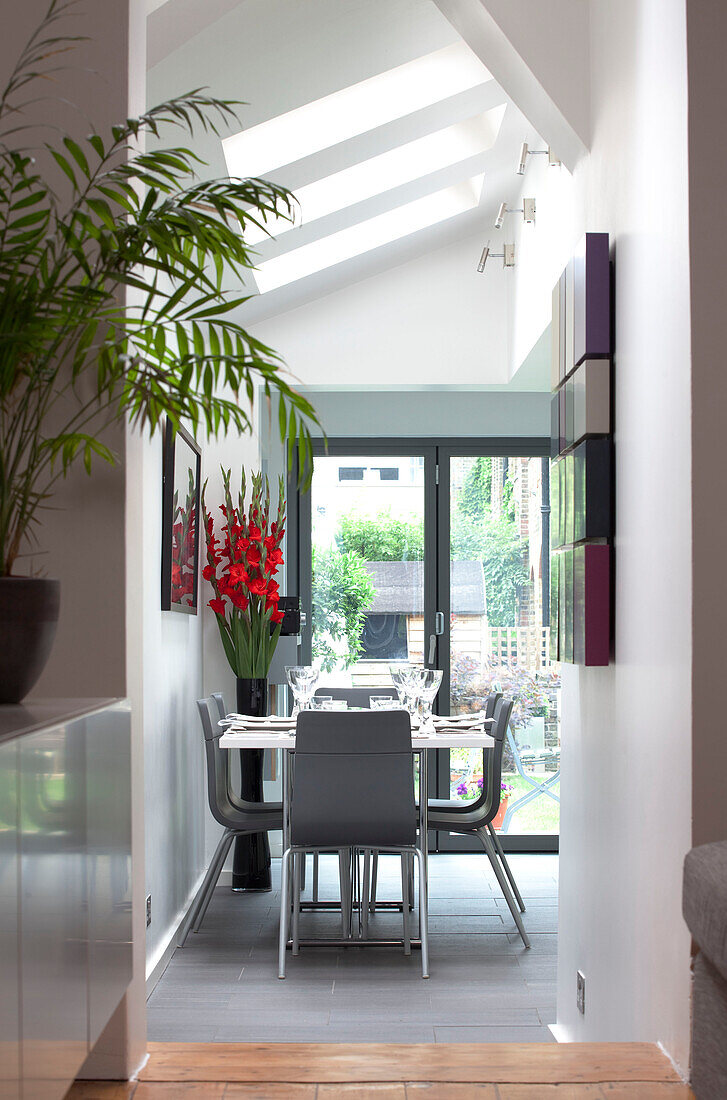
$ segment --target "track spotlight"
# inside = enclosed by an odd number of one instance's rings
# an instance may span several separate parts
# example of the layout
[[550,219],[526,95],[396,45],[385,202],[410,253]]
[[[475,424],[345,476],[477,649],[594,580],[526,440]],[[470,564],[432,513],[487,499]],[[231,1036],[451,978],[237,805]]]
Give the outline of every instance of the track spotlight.
[[536,199],[533,197],[523,199],[523,207],[519,208],[510,209],[505,202],[501,203],[499,209],[494,225],[497,230],[501,229],[504,222],[504,218],[507,214],[522,213],[524,222],[528,224],[535,224]]
[[521,147],[518,165],[516,171],[517,174],[522,175],[525,173],[526,165],[528,156],[537,155],[548,155],[548,166],[561,166],[561,161],[553,153],[550,147],[543,150],[530,150],[527,143],[523,143]]
[[511,267],[515,266],[515,244],[506,244],[502,253],[490,253],[490,242],[489,242],[484,246],[478,263],[477,270],[480,273],[484,272],[486,264],[489,258],[503,258],[503,267]]

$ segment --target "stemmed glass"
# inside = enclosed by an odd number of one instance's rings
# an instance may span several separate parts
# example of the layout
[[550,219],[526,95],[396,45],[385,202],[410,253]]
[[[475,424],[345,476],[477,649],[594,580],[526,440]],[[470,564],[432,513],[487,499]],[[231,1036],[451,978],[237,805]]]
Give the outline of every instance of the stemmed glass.
[[285,671],[287,679],[293,693],[295,701],[291,717],[295,717],[302,710],[310,709],[310,704],[320,675],[319,670],[311,666],[288,666]]
[[390,674],[401,703],[405,706],[412,719],[415,715],[417,710],[418,698],[416,683],[418,672],[418,667],[410,664],[401,664],[394,666],[390,666]]
[[418,690],[421,701],[421,731],[431,731],[434,727],[432,713],[433,703],[441,684],[443,674],[442,670],[426,669],[421,669]]

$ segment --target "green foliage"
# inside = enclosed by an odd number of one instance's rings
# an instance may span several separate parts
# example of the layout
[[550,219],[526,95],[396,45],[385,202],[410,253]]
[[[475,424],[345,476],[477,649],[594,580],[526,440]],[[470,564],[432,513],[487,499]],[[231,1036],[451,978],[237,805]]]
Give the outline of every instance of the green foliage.
[[193,430],[249,432],[256,385],[267,402],[277,398],[279,430],[291,456],[297,447],[301,470],[310,469],[311,444],[308,423],[317,421],[310,403],[284,380],[280,357],[231,318],[247,296],[228,292],[224,283],[243,279],[256,260],[245,240],[246,228],[292,212],[292,198],[286,189],[259,179],[198,180],[197,171],[206,165],[187,146],[174,145],[140,153],[145,137],[160,139],[164,130],[174,126],[191,135],[194,126],[213,131],[235,119],[235,104],[196,90],[77,142],[66,135],[44,148],[58,171],[40,171],[23,143],[23,111],[58,67],[57,57],[75,46],[77,39],[55,33],[55,25],[72,7],[66,0],[52,0],[45,19],[32,36],[0,97],[0,575],[9,573],[57,481],[80,459],[89,473],[95,459],[115,460],[98,436],[109,423],[122,418],[153,435],[167,415],[175,426],[188,420]]
[[478,457],[470,466],[457,501],[459,511],[474,520],[482,520],[489,509],[492,495],[492,459],[488,456]]
[[423,545],[424,535],[422,519],[415,516],[400,519],[393,517],[388,510],[376,516],[345,515],[341,519],[339,529],[336,535],[336,543],[342,552],[353,551],[366,561],[400,561],[423,560]]
[[487,514],[478,521],[455,510],[451,520],[451,551],[453,560],[481,560],[484,571],[488,621],[491,626],[516,626],[519,591],[528,578],[524,557],[525,545],[514,522],[503,515],[493,517]]
[[[353,551],[345,551],[313,549],[312,615],[313,658],[326,672],[341,666],[348,668],[358,660],[362,650],[362,633],[366,611],[372,606],[375,594],[373,583],[361,557]],[[331,643],[345,643],[345,652],[341,654],[341,647]]]

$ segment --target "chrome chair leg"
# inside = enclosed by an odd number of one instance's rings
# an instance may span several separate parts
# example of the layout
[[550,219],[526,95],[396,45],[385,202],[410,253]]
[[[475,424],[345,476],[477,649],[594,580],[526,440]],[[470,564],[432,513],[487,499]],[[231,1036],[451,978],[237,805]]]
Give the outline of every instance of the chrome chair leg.
[[525,912],[526,908],[520,893],[496,831],[490,821],[487,828],[495,848],[511,886],[514,895],[521,912]]
[[352,910],[351,899],[351,858],[350,849],[339,849],[339,872],[341,904],[342,935],[345,940],[351,937]]
[[312,901],[317,904],[319,897],[319,853],[314,851],[313,856],[312,883]]
[[371,884],[369,906],[370,912],[374,912],[376,907],[377,882],[378,868],[378,851],[375,849],[373,850],[372,859]]
[[290,898],[289,892],[290,882],[289,868],[291,855],[290,849],[286,849],[282,856],[281,877],[281,889],[280,912],[278,974],[279,979],[285,979],[286,952],[287,948]]
[[369,902],[370,890],[371,856],[371,849],[364,849],[363,854],[363,881],[360,902],[361,926],[361,938],[366,939],[368,935]]
[[206,910],[205,900],[208,904],[217,882],[228,851],[235,834],[226,830],[221,837],[202,883],[180,932],[177,944],[178,948],[184,947],[189,934],[193,927],[197,930]]
[[400,861],[401,865],[402,907],[402,917],[403,935],[404,953],[407,957],[411,954],[411,949],[409,925],[409,901],[410,897],[409,888],[409,880],[410,858],[407,853],[402,853]]
[[293,856],[293,883],[292,914],[292,953],[295,957],[299,954],[299,926],[300,906],[301,884],[301,865],[305,857],[305,853],[295,852]]
[[509,885],[498,860],[496,851],[489,834],[486,828],[476,830],[478,835],[492,866],[501,889],[519,932],[525,947],[530,948],[531,944],[522,922],[520,913],[510,890]]
[[428,922],[428,886],[426,876],[424,855],[421,849],[417,848],[416,853],[419,865],[419,916],[421,947],[422,978],[429,978]]

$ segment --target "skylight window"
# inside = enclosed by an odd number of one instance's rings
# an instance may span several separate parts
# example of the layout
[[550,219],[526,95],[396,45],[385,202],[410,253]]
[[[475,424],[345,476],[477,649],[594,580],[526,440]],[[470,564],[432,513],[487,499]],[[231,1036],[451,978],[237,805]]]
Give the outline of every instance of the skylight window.
[[[295,224],[308,224],[322,217],[370,198],[382,192],[410,182],[428,174],[450,166],[491,148],[497,137],[505,110],[504,105],[405,144],[298,189],[295,194],[298,201]],[[267,225],[270,235],[276,237],[293,227],[294,223],[282,218],[270,220]],[[268,234],[251,223],[245,232],[245,238],[251,245],[265,240]]]
[[470,210],[478,206],[484,177],[480,175],[436,192],[262,263],[254,272],[258,287],[262,293],[302,278]]
[[240,177],[264,176],[271,171],[490,80],[491,75],[465,43],[461,41],[351,86],[224,139],[222,143],[229,174]]

